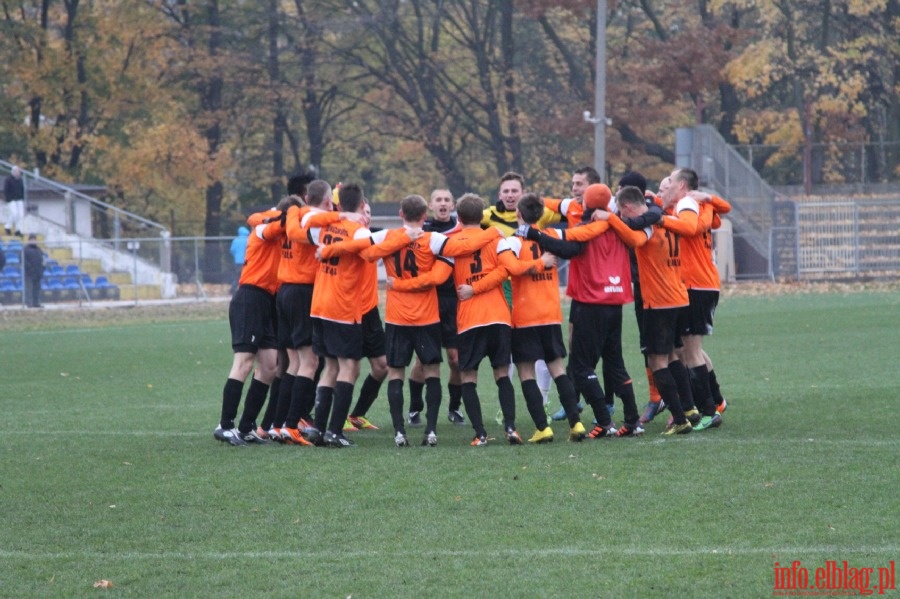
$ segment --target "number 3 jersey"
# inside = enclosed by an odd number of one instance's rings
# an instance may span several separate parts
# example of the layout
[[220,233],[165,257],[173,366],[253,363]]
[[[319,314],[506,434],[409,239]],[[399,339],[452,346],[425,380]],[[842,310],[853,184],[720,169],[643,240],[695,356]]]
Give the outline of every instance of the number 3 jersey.
[[[454,281],[456,286],[469,285],[473,287],[475,295],[469,299],[459,301],[457,309],[457,328],[459,333],[475,327],[497,324],[511,325],[510,313],[500,284],[507,278],[507,270],[500,265],[499,253],[510,250],[498,237],[473,253],[454,258]],[[480,233],[478,229],[464,229],[454,236],[454,241],[462,241],[475,234]]]

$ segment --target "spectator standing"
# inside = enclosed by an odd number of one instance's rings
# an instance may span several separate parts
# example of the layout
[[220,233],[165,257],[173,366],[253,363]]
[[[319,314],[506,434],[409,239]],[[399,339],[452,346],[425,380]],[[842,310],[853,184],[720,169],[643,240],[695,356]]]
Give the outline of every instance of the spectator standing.
[[4,197],[7,203],[8,208],[5,229],[6,235],[11,235],[14,230],[16,235],[22,238],[21,224],[24,219],[24,182],[22,178],[21,170],[18,166],[14,166],[11,171],[11,175],[5,179],[4,188]]
[[24,275],[25,280],[24,291],[25,302],[27,307],[40,308],[41,284],[44,267],[44,257],[43,252],[37,244],[37,239],[36,235],[32,234],[28,236],[28,243],[23,249]]
[[241,272],[245,261],[245,257],[249,233],[249,229],[245,226],[238,227],[238,235],[232,241],[229,250],[233,258],[234,264],[234,269],[231,275],[232,282],[230,293],[233,295],[237,288]]

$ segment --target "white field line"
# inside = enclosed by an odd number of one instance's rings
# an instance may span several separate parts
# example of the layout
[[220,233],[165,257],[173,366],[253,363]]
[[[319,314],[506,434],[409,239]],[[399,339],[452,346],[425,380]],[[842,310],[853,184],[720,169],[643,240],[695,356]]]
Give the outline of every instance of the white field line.
[[745,556],[768,555],[774,558],[786,559],[807,555],[820,554],[842,559],[849,554],[871,554],[895,556],[900,549],[898,545],[845,547],[829,545],[812,547],[707,547],[685,548],[630,548],[586,549],[571,547],[528,549],[495,548],[485,549],[393,551],[389,549],[341,551],[246,551],[224,552],[116,552],[76,551],[42,552],[0,550],[0,560],[81,559],[126,560],[165,560],[198,559],[210,560],[253,559],[287,559],[310,558],[331,561],[349,558],[368,559],[434,557],[479,559],[500,557],[523,558],[566,557],[607,557],[624,556],[647,557],[692,556],[700,554],[708,556]]

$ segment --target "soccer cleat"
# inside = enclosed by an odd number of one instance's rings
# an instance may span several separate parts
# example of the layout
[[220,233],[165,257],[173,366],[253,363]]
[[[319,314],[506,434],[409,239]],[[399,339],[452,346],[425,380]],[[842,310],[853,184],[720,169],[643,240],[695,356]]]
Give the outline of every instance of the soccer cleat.
[[435,447],[437,444],[437,437],[436,432],[432,431],[425,434],[422,441],[421,445],[424,446]]
[[422,426],[421,412],[417,411],[413,411],[408,413],[407,423],[411,426],[414,427]]
[[358,416],[350,416],[349,421],[356,429],[361,430],[365,429],[372,430],[379,430],[379,427],[373,424],[364,417]]
[[589,434],[588,432],[588,438],[595,439],[606,437],[611,437],[616,435],[617,430],[611,423],[608,427],[604,427],[600,425],[595,426]]
[[330,432],[325,432],[323,438],[324,445],[328,447],[341,448],[351,447],[356,444],[341,434],[337,434]]
[[315,428],[313,423],[305,419],[300,419],[297,427],[302,433],[307,434],[310,430]]
[[724,397],[721,404],[716,405],[716,410],[718,414],[722,414],[726,411],[728,404],[727,399],[726,401]]
[[587,434],[586,430],[581,422],[577,422],[575,425],[570,428],[569,435],[569,440],[575,442],[581,442],[586,438]]
[[532,437],[527,442],[537,444],[544,443],[552,443],[554,436],[552,429],[548,426],[542,430],[536,430]]
[[712,421],[712,416],[703,416],[697,424],[693,425],[693,431],[701,431],[711,427]]
[[301,431],[296,428],[283,427],[281,430],[281,438],[284,443],[290,445],[313,446],[312,442],[303,437]]
[[642,425],[650,422],[660,413],[665,409],[665,402],[661,400],[657,402],[648,402],[645,408],[644,412],[639,421]]
[[261,427],[261,426],[256,428],[256,434],[261,437],[266,439],[273,440],[266,430]]
[[283,443],[281,436],[280,428],[272,426],[267,432],[269,438],[278,443]]
[[626,437],[639,436],[644,434],[644,430],[639,423],[634,424],[630,425],[626,423],[621,426],[616,433],[616,437]]
[[674,424],[661,433],[663,435],[679,435],[688,434],[693,431],[693,427],[690,422],[686,422],[682,424]]
[[357,432],[359,429],[348,419],[349,420],[345,420],[345,422],[343,426],[343,432]]
[[465,418],[459,410],[450,410],[448,413],[448,420],[452,423],[456,425],[464,426],[466,423]]
[[723,422],[721,415],[717,413],[712,416],[712,422],[710,426],[712,428],[717,428],[721,426]]
[[318,447],[324,446],[324,437],[322,433],[318,429],[314,427],[309,427],[305,432],[305,437],[309,442]]
[[487,440],[486,435],[479,435],[474,438],[474,440],[469,444],[474,447],[485,446],[488,444]]
[[398,431],[395,436],[394,441],[397,447],[409,447],[409,443],[404,433]]
[[241,438],[241,436],[236,428],[228,429],[222,429],[220,424],[214,431],[214,438],[219,441],[235,446],[244,446],[248,444]]
[[507,440],[510,445],[519,445],[523,444],[523,440],[516,430],[512,428],[506,430],[506,436]]
[[684,412],[685,416],[692,425],[693,426],[697,424],[701,420],[702,416],[699,411],[695,408]]
[[[560,408],[557,412],[552,415],[551,418],[554,421],[559,421],[566,420],[567,416],[564,408]],[[577,406],[578,414],[582,412],[584,407],[582,402],[578,402],[576,408]]]
[[253,429],[246,433],[240,433],[240,436],[243,441],[248,444],[260,444],[262,445],[272,443],[267,437],[263,437],[258,434],[257,430]]

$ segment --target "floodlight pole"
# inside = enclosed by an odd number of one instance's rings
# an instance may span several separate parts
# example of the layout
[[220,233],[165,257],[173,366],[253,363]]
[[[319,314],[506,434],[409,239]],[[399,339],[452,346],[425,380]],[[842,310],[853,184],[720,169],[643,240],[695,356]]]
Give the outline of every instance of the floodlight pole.
[[605,111],[606,63],[606,30],[607,0],[598,0],[597,5],[596,28],[595,84],[595,97],[593,117],[589,111],[585,111],[583,115],[584,121],[594,124],[594,167],[600,175],[602,181],[606,181],[606,145],[605,141],[606,127],[611,124],[611,120],[606,118]]

